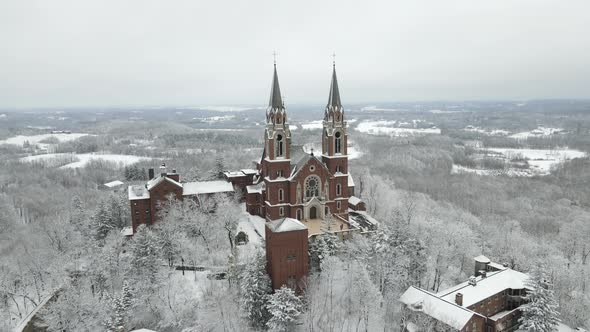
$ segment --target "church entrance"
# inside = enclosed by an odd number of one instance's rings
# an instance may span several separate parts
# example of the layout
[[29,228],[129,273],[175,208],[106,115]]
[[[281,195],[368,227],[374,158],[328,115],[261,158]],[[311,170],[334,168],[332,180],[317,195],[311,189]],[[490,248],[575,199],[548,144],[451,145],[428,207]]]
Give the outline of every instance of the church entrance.
[[309,219],[316,219],[317,217],[317,208],[314,206],[310,208],[309,213]]

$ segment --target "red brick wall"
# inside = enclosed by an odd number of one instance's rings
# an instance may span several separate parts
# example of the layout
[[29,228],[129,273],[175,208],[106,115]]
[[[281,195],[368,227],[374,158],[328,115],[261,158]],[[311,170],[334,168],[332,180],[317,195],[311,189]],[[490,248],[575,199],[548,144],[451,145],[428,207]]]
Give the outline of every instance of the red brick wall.
[[138,226],[142,224],[150,225],[152,223],[151,216],[150,199],[142,199],[140,200],[130,200],[131,216],[133,232],[135,232]]
[[501,311],[505,310],[506,306],[506,295],[504,295],[504,292],[500,292],[482,301],[474,304],[468,307],[468,309],[472,310],[487,317],[492,316]]
[[150,190],[150,212],[152,216],[152,224],[156,222],[158,217],[157,216],[161,204],[165,204],[170,194],[177,200],[183,200],[182,192],[182,188],[168,181],[164,180]]
[[[266,226],[265,234],[267,265],[267,271],[271,279],[273,289],[277,289],[287,284],[290,276],[294,276],[297,284],[300,285],[302,280],[307,276],[308,270],[308,229],[303,230],[277,233],[273,232]],[[295,257],[289,260],[289,256]]]

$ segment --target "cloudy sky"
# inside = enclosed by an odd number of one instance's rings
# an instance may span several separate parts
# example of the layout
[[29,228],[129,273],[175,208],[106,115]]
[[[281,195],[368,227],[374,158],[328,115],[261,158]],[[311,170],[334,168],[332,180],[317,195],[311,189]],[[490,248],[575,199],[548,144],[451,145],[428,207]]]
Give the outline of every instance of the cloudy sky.
[[327,99],[332,59],[331,54],[335,52],[343,103],[429,100],[564,98],[590,98],[590,0],[390,0],[386,1],[300,0],[295,1],[103,0],[90,1],[70,0],[0,0],[0,107],[153,106],[264,104],[268,99],[274,50],[278,53],[278,68],[282,91],[288,103],[324,103]]

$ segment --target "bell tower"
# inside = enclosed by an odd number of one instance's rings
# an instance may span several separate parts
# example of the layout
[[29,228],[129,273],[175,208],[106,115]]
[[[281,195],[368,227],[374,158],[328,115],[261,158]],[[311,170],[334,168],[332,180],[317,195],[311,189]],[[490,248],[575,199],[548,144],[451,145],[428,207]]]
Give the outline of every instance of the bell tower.
[[279,84],[277,70],[275,61],[269,104],[266,111],[266,121],[264,138],[265,144],[262,162],[262,173],[266,191],[266,197],[264,197],[266,219],[273,220],[289,215],[288,206],[285,206],[285,202],[289,200],[288,193],[288,178],[290,174],[290,149],[291,135],[289,127],[287,113],[283,102]]
[[322,137],[322,159],[332,174],[348,174],[347,137],[348,139],[347,125],[344,119],[344,111],[341,102],[336,73],[335,66],[335,62],[333,62],[333,70],[328,102],[324,114]]

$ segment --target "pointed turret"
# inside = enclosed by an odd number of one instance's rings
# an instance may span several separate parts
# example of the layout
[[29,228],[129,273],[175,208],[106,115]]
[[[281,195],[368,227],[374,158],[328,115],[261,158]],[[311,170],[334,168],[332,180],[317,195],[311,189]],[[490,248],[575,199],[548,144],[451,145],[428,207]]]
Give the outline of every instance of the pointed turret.
[[276,63],[274,63],[274,68],[273,79],[271,87],[271,91],[268,108],[267,109],[267,124],[280,124],[286,122],[286,114],[284,105],[282,99],[276,66]]
[[269,107],[274,108],[282,108],[283,104],[280,89],[276,67],[276,62],[274,65],[274,72],[270,98],[269,103]]
[[340,96],[335,67],[335,62],[333,65],[333,72],[331,82],[328,102],[325,109],[325,121],[333,121],[340,122],[343,120],[342,111],[343,111]]
[[327,106],[330,107],[336,107],[340,108],[342,107],[340,97],[337,79],[335,67],[335,64],[333,64],[333,72],[331,84],[330,89],[329,98]]

